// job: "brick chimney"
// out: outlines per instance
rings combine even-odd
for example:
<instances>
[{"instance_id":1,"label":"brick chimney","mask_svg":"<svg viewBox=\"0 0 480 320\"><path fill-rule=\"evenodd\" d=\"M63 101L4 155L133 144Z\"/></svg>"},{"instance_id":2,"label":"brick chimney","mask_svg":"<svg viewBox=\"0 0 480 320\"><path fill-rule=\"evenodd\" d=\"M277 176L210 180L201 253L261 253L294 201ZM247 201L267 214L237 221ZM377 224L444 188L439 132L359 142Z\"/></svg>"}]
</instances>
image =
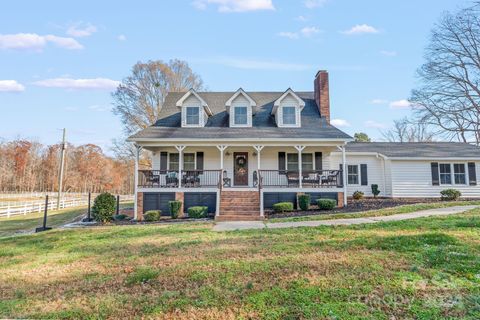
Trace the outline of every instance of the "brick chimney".
<instances>
[{"instance_id":1,"label":"brick chimney","mask_svg":"<svg viewBox=\"0 0 480 320\"><path fill-rule=\"evenodd\" d=\"M315 100L319 110L321 116L326 118L327 122L330 123L330 111L329 88L329 81L328 72L324 70L319 70L316 75L314 82L314 94Z\"/></svg>"}]
</instances>

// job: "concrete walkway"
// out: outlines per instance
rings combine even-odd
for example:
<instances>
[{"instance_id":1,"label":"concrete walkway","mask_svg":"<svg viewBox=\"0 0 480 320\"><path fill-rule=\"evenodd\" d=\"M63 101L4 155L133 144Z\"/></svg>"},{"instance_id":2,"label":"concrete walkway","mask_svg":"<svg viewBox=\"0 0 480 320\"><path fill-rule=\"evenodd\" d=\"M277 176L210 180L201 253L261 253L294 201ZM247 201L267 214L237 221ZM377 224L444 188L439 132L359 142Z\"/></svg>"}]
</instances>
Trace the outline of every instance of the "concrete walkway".
<instances>
[{"instance_id":1,"label":"concrete walkway","mask_svg":"<svg viewBox=\"0 0 480 320\"><path fill-rule=\"evenodd\" d=\"M217 222L213 229L215 231L230 231L237 230L260 229L266 228L271 229L283 228L302 227L330 226L337 225L351 225L383 222L388 221L395 221L419 218L433 216L440 216L457 214L479 207L475 205L471 205L467 206L458 206L425 210L409 213L385 216L358 218L323 220L300 221L290 222L283 222L271 223L259 221Z\"/></svg>"}]
</instances>

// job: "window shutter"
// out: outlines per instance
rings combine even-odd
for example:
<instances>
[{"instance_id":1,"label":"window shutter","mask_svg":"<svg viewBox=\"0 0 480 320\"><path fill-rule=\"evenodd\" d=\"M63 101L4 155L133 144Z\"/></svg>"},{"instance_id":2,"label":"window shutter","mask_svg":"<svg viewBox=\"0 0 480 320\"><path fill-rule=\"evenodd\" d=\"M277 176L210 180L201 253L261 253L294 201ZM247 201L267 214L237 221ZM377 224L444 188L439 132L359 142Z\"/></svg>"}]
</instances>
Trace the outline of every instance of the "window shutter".
<instances>
[{"instance_id":1,"label":"window shutter","mask_svg":"<svg viewBox=\"0 0 480 320\"><path fill-rule=\"evenodd\" d=\"M164 171L167 170L168 157L168 153L166 152L160 152L160 170Z\"/></svg>"},{"instance_id":2,"label":"window shutter","mask_svg":"<svg viewBox=\"0 0 480 320\"><path fill-rule=\"evenodd\" d=\"M340 169L339 177L340 181L341 181L340 183L343 187L343 173L344 175L343 168L343 164L339 164L339 171Z\"/></svg>"},{"instance_id":3,"label":"window shutter","mask_svg":"<svg viewBox=\"0 0 480 320\"><path fill-rule=\"evenodd\" d=\"M474 162L469 162L468 165L469 184L469 185L473 186L477 185L476 176L476 167Z\"/></svg>"},{"instance_id":4,"label":"window shutter","mask_svg":"<svg viewBox=\"0 0 480 320\"><path fill-rule=\"evenodd\" d=\"M281 173L285 173L286 159L286 153L284 152L279 152L278 155L278 169L280 172Z\"/></svg>"},{"instance_id":5,"label":"window shutter","mask_svg":"<svg viewBox=\"0 0 480 320\"><path fill-rule=\"evenodd\" d=\"M321 171L322 169L322 152L315 152L315 170L317 171Z\"/></svg>"},{"instance_id":6,"label":"window shutter","mask_svg":"<svg viewBox=\"0 0 480 320\"><path fill-rule=\"evenodd\" d=\"M431 165L432 184L432 185L436 186L440 185L439 180L439 169L438 171L439 164L436 162L432 162Z\"/></svg>"},{"instance_id":7,"label":"window shutter","mask_svg":"<svg viewBox=\"0 0 480 320\"><path fill-rule=\"evenodd\" d=\"M203 170L204 168L204 152L197 152L196 155L196 170Z\"/></svg>"},{"instance_id":8,"label":"window shutter","mask_svg":"<svg viewBox=\"0 0 480 320\"><path fill-rule=\"evenodd\" d=\"M361 184L362 185L364 186L368 185L368 179L367 164L361 164L360 166Z\"/></svg>"}]
</instances>

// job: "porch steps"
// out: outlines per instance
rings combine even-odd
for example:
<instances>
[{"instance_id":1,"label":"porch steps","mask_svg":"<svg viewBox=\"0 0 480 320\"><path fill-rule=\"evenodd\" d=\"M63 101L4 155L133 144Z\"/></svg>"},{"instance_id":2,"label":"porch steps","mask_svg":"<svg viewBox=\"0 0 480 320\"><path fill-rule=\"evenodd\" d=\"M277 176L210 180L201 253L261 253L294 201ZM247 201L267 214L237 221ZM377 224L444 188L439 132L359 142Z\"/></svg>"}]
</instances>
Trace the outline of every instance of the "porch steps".
<instances>
[{"instance_id":1,"label":"porch steps","mask_svg":"<svg viewBox=\"0 0 480 320\"><path fill-rule=\"evenodd\" d=\"M220 209L219 211L220 215L216 217L216 221L251 221L264 220L260 215L260 202L258 189L254 191L222 191L220 197Z\"/></svg>"}]
</instances>

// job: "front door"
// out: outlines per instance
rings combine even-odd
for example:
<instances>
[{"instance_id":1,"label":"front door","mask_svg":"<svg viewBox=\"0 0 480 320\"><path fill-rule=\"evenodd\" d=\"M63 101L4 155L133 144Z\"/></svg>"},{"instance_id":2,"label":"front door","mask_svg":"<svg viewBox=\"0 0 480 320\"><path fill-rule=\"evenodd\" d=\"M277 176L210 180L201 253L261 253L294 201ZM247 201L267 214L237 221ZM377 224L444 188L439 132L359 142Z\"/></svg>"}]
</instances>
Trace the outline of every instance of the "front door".
<instances>
[{"instance_id":1,"label":"front door","mask_svg":"<svg viewBox=\"0 0 480 320\"><path fill-rule=\"evenodd\" d=\"M234 185L237 186L248 186L248 153L246 152L235 152L234 155Z\"/></svg>"}]
</instances>

